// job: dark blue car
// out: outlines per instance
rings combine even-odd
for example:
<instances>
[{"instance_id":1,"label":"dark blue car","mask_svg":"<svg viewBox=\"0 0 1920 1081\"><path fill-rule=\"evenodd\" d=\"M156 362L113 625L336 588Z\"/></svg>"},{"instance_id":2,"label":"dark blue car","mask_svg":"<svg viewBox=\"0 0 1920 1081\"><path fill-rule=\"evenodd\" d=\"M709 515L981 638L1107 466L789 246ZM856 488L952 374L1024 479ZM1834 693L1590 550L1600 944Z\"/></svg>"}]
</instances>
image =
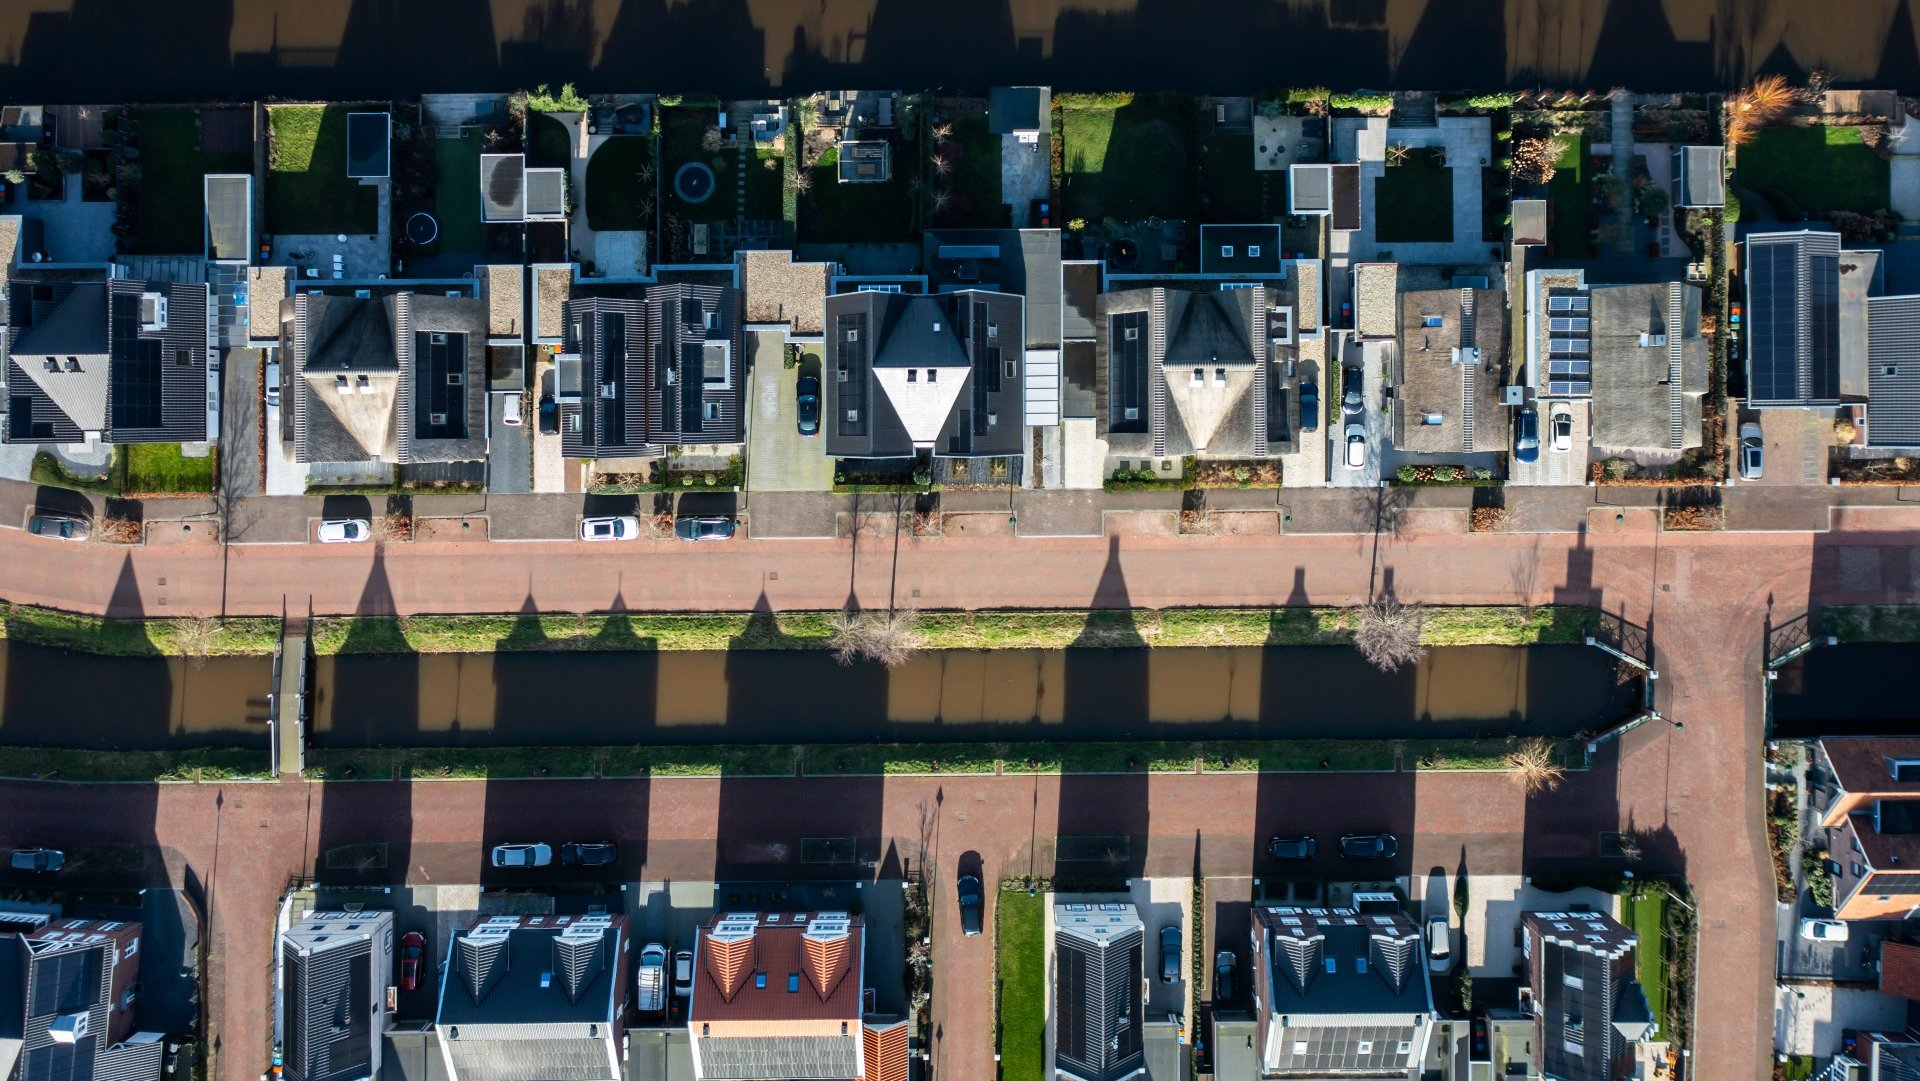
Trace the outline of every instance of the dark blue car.
<instances>
[{"instance_id":1,"label":"dark blue car","mask_svg":"<svg viewBox=\"0 0 1920 1081\"><path fill-rule=\"evenodd\" d=\"M1537 413L1530 409L1519 412L1515 429L1514 457L1517 461L1529 463L1537 461L1539 452Z\"/></svg>"},{"instance_id":2,"label":"dark blue car","mask_svg":"<svg viewBox=\"0 0 1920 1081\"><path fill-rule=\"evenodd\" d=\"M1317 383L1310 381L1302 381L1299 385L1298 392L1300 412L1299 432L1311 432L1316 430L1318 425L1319 401Z\"/></svg>"}]
</instances>

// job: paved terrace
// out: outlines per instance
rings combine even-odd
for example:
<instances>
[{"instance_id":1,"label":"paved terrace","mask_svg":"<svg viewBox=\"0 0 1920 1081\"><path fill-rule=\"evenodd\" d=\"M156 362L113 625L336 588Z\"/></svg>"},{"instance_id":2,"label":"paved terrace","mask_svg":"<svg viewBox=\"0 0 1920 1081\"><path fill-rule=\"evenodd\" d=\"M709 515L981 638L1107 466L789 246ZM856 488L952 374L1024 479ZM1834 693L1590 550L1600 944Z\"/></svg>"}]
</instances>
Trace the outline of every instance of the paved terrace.
<instances>
[{"instance_id":1,"label":"paved terrace","mask_svg":"<svg viewBox=\"0 0 1920 1081\"><path fill-rule=\"evenodd\" d=\"M1109 536L1014 538L1002 514L978 513L984 528L915 541L877 527L823 540L741 540L725 545L432 542L378 547L215 543L159 526L141 549L64 545L0 528L0 596L114 615L277 612L291 582L322 612L381 612L636 609L826 608L914 595L921 607L1349 604L1388 582L1402 597L1437 604L1595 604L1650 629L1669 714L1686 726L1644 725L1558 792L1528 800L1502 776L1479 774L723 779L578 782L429 782L196 786L0 784L0 843L134 843L148 848L150 881L185 882L205 899L211 919L209 989L219 1079L252 1081L265 1063L271 904L291 875L313 872L320 852L343 843L384 838L410 881L470 881L483 876L484 846L508 835L604 835L623 844L627 876L669 880L744 871L807 835L849 835L899 858L927 860L940 926L956 918L949 875L963 852L979 852L987 880L1049 868L1055 835L1127 832L1136 872L1254 874L1260 841L1284 821L1335 833L1339 808L1386 808L1411 841L1408 868L1455 867L1466 850L1476 872L1517 873L1536 861L1590 855L1598 829L1651 830L1649 866L1686 874L1702 907L1695 1065L1701 1077L1755 1079L1768 1075L1773 893L1760 805L1763 624L1797 616L1812 603L1914 602L1920 508L1901 506L1894 490L1727 493L1729 522L1780 532L1669 534L1635 490L1509 497L1516 533L1467 536L1462 489L1412 493L1286 492L1296 536L1172 536L1156 493L1101 501L1094 514ZM991 944L986 935L944 950L935 971L935 1064L944 1078L992 1075ZM580 502L548 508L569 524ZM181 518L211 508L164 504Z\"/></svg>"}]
</instances>

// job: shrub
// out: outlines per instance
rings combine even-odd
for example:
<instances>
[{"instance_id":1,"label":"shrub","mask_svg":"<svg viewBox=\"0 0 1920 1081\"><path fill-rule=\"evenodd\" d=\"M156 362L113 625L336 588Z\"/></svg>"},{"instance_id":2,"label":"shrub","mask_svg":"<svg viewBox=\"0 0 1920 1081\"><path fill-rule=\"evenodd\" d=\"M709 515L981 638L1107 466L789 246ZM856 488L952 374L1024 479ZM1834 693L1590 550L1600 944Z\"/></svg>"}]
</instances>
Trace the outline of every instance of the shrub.
<instances>
[{"instance_id":1,"label":"shrub","mask_svg":"<svg viewBox=\"0 0 1920 1081\"><path fill-rule=\"evenodd\" d=\"M1326 100L1334 108L1374 112L1390 110L1392 106L1392 95L1387 93L1342 93L1330 95Z\"/></svg>"},{"instance_id":2,"label":"shrub","mask_svg":"<svg viewBox=\"0 0 1920 1081\"><path fill-rule=\"evenodd\" d=\"M1495 133L1496 141L1503 142L1508 142L1512 140L1513 134L1510 129L1502 129Z\"/></svg>"},{"instance_id":3,"label":"shrub","mask_svg":"<svg viewBox=\"0 0 1920 1081\"><path fill-rule=\"evenodd\" d=\"M1466 108L1479 110L1489 110L1511 108L1515 103L1515 95L1509 92L1499 92L1473 96L1466 99L1464 103Z\"/></svg>"},{"instance_id":4,"label":"shrub","mask_svg":"<svg viewBox=\"0 0 1920 1081\"><path fill-rule=\"evenodd\" d=\"M1444 483L1448 483L1457 479L1457 472L1454 467L1445 465L1434 466L1433 475L1435 480Z\"/></svg>"},{"instance_id":5,"label":"shrub","mask_svg":"<svg viewBox=\"0 0 1920 1081\"><path fill-rule=\"evenodd\" d=\"M541 84L526 95L526 107L533 112L566 112L585 111L589 106L589 102L576 92L573 83L564 83L557 95L549 93L548 84Z\"/></svg>"},{"instance_id":6,"label":"shrub","mask_svg":"<svg viewBox=\"0 0 1920 1081\"><path fill-rule=\"evenodd\" d=\"M1281 99L1272 97L1262 97L1256 104L1256 113L1261 117L1270 119L1277 118L1283 115L1286 102Z\"/></svg>"},{"instance_id":7,"label":"shrub","mask_svg":"<svg viewBox=\"0 0 1920 1081\"><path fill-rule=\"evenodd\" d=\"M1327 102L1333 96L1328 88L1321 86L1314 87L1296 88L1287 91L1285 101L1289 104L1315 104Z\"/></svg>"},{"instance_id":8,"label":"shrub","mask_svg":"<svg viewBox=\"0 0 1920 1081\"><path fill-rule=\"evenodd\" d=\"M1525 740L1505 757L1505 764L1513 780L1530 796L1557 789L1564 777L1565 769L1555 757L1552 742L1536 737Z\"/></svg>"},{"instance_id":9,"label":"shrub","mask_svg":"<svg viewBox=\"0 0 1920 1081\"><path fill-rule=\"evenodd\" d=\"M1528 184L1544 184L1550 181L1557 171L1557 161L1569 144L1562 138L1527 137L1516 141L1509 162L1515 181Z\"/></svg>"},{"instance_id":10,"label":"shrub","mask_svg":"<svg viewBox=\"0 0 1920 1081\"><path fill-rule=\"evenodd\" d=\"M1425 616L1424 608L1417 604L1402 604L1390 595L1382 595L1362 606L1354 614L1354 643L1367 661L1383 672L1390 673L1405 665L1417 663L1426 654L1421 639Z\"/></svg>"},{"instance_id":11,"label":"shrub","mask_svg":"<svg viewBox=\"0 0 1920 1081\"><path fill-rule=\"evenodd\" d=\"M1415 467L1410 465L1403 465L1396 470L1396 479L1402 483L1414 483L1418 478L1418 473Z\"/></svg>"},{"instance_id":12,"label":"shrub","mask_svg":"<svg viewBox=\"0 0 1920 1081\"><path fill-rule=\"evenodd\" d=\"M1492 470L1485 467L1479 467L1471 470L1471 475L1474 480L1491 480L1493 476Z\"/></svg>"}]
</instances>

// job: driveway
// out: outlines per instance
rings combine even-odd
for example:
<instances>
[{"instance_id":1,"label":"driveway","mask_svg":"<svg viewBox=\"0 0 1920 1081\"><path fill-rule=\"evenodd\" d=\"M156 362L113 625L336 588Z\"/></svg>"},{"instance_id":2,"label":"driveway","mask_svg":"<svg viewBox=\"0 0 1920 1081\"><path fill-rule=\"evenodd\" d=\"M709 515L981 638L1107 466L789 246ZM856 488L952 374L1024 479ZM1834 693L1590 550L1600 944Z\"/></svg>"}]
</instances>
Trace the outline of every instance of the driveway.
<instances>
[{"instance_id":1,"label":"driveway","mask_svg":"<svg viewBox=\"0 0 1920 1081\"><path fill-rule=\"evenodd\" d=\"M1762 478L1757 481L1740 479L1736 463L1729 484L1754 484L1772 486L1824 486L1827 482L1829 446L1832 440L1833 420L1816 410L1793 408L1742 411L1739 422L1757 420L1761 425L1764 443Z\"/></svg>"},{"instance_id":2,"label":"driveway","mask_svg":"<svg viewBox=\"0 0 1920 1081\"><path fill-rule=\"evenodd\" d=\"M1358 419L1367 429L1366 458L1358 469L1347 466L1345 429L1348 419L1342 415L1339 402L1333 399L1330 379L1324 380L1320 390L1326 417L1322 425L1326 432L1328 461L1332 462L1329 472L1329 487L1377 487L1381 479L1383 458L1392 448L1389 418L1382 406L1384 402L1382 378L1377 369L1368 372L1359 349L1351 346L1343 352L1343 363L1349 373L1356 370L1362 372L1363 411ZM1348 388L1343 375L1340 393L1343 398Z\"/></svg>"},{"instance_id":3,"label":"driveway","mask_svg":"<svg viewBox=\"0 0 1920 1081\"><path fill-rule=\"evenodd\" d=\"M522 400L522 423L518 425L505 425L502 420L507 401L516 396L514 392L490 393L488 410L490 439L488 483L490 492L502 494L526 494L531 490L532 466L529 426L533 419L526 407L524 392L518 392Z\"/></svg>"},{"instance_id":4,"label":"driveway","mask_svg":"<svg viewBox=\"0 0 1920 1081\"><path fill-rule=\"evenodd\" d=\"M817 354L803 354L800 367L789 369L783 365L784 342L779 332L756 332L748 343L753 362L747 394L753 412L749 420L748 489L755 492L787 491L822 492L832 489L833 461L825 455L823 435L805 436L799 435L795 386L802 373L819 378L820 362Z\"/></svg>"},{"instance_id":5,"label":"driveway","mask_svg":"<svg viewBox=\"0 0 1920 1081\"><path fill-rule=\"evenodd\" d=\"M1581 485L1585 484L1589 454L1591 405L1586 401L1548 401L1539 403L1541 449L1536 461L1528 463L1509 458L1509 483L1516 485ZM1571 444L1567 451L1555 451L1551 444L1552 417L1561 410L1570 413L1572 418Z\"/></svg>"},{"instance_id":6,"label":"driveway","mask_svg":"<svg viewBox=\"0 0 1920 1081\"><path fill-rule=\"evenodd\" d=\"M262 384L261 351L246 349L228 349L222 363L220 454L220 484L225 491L239 496L256 495L263 493L261 436Z\"/></svg>"}]
</instances>

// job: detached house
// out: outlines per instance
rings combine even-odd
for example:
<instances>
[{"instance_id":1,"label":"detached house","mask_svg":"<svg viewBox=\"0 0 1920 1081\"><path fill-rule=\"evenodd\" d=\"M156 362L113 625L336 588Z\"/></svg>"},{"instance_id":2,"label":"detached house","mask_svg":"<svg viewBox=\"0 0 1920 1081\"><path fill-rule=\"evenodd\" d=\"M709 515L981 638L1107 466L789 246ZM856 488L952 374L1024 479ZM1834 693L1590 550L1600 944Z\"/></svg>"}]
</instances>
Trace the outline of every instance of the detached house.
<instances>
[{"instance_id":1,"label":"detached house","mask_svg":"<svg viewBox=\"0 0 1920 1081\"><path fill-rule=\"evenodd\" d=\"M1875 738L1832 738L1820 740L1816 762L1832 781L1830 792L1825 790L1822 823L1826 829L1829 857L1834 866L1834 912L1839 919L1901 919L1920 907L1920 738Z\"/></svg>"},{"instance_id":2,"label":"detached house","mask_svg":"<svg viewBox=\"0 0 1920 1081\"><path fill-rule=\"evenodd\" d=\"M202 442L210 438L208 367L208 291L204 284L154 284L113 276L116 270L49 267L16 268L6 286L4 310L8 406L6 443L111 443Z\"/></svg>"},{"instance_id":3,"label":"detached house","mask_svg":"<svg viewBox=\"0 0 1920 1081\"><path fill-rule=\"evenodd\" d=\"M1361 912L1353 909L1256 906L1253 911L1251 983L1255 1003L1257 1078L1419 1077L1432 1033L1434 1010L1420 932L1403 912Z\"/></svg>"},{"instance_id":4,"label":"detached house","mask_svg":"<svg viewBox=\"0 0 1920 1081\"><path fill-rule=\"evenodd\" d=\"M623 458L656 456L670 446L741 443L745 437L741 400L743 377L738 289L714 284L677 283L653 285L642 291L614 289L587 294L576 292L564 307L565 345L557 363L563 451L570 458Z\"/></svg>"},{"instance_id":5,"label":"detached house","mask_svg":"<svg viewBox=\"0 0 1920 1081\"><path fill-rule=\"evenodd\" d=\"M278 1032L286 1081L364 1081L380 1076L383 1036L392 1018L384 995L393 973L393 913L389 911L309 911L280 935L279 1007Z\"/></svg>"},{"instance_id":6,"label":"detached house","mask_svg":"<svg viewBox=\"0 0 1920 1081\"><path fill-rule=\"evenodd\" d=\"M451 1081L619 1081L632 967L626 917L616 914L576 916L482 916L470 929L454 935L444 964L435 1031L447 1078Z\"/></svg>"},{"instance_id":7,"label":"detached house","mask_svg":"<svg viewBox=\"0 0 1920 1081\"><path fill-rule=\"evenodd\" d=\"M287 367L283 399L291 405L290 420L297 461L307 463L377 461L397 465L432 462L464 462L484 459L487 451L486 355L488 316L485 303L477 298L417 293L402 289L377 297L298 290L282 304L282 352Z\"/></svg>"},{"instance_id":8,"label":"detached house","mask_svg":"<svg viewBox=\"0 0 1920 1081\"><path fill-rule=\"evenodd\" d=\"M0 1079L15 1081L160 1081L164 1046L161 1034L134 1032L134 1005L138 981L141 924L134 922L50 917L40 913L8 913L0 925Z\"/></svg>"},{"instance_id":9,"label":"detached house","mask_svg":"<svg viewBox=\"0 0 1920 1081\"><path fill-rule=\"evenodd\" d=\"M1054 1076L1075 1081L1124 1081L1146 1074L1143 992L1145 929L1136 909L1128 903L1059 903L1054 906L1054 980L1052 1008L1049 1012Z\"/></svg>"},{"instance_id":10,"label":"detached house","mask_svg":"<svg viewBox=\"0 0 1920 1081\"><path fill-rule=\"evenodd\" d=\"M696 1081L759 1081L770 1078L806 1078L821 1081L906 1081L908 1067L907 1026L904 1019L864 1016L865 925L862 916L820 911L816 913L727 913L716 916L701 930L695 947L693 992L686 1016Z\"/></svg>"},{"instance_id":11,"label":"detached house","mask_svg":"<svg viewBox=\"0 0 1920 1081\"><path fill-rule=\"evenodd\" d=\"M1507 314L1503 290L1491 287L1484 278L1445 288L1429 288L1403 279L1398 292L1398 341L1392 364L1391 428L1395 448L1417 454L1452 455L1509 450L1509 417L1505 399Z\"/></svg>"},{"instance_id":12,"label":"detached house","mask_svg":"<svg viewBox=\"0 0 1920 1081\"><path fill-rule=\"evenodd\" d=\"M1657 1033L1644 988L1636 980L1637 935L1606 914L1593 912L1528 912L1522 916L1524 962L1533 1010L1535 1056L1546 1076L1564 1081L1612 1081L1632 1075L1635 1047Z\"/></svg>"}]
</instances>

